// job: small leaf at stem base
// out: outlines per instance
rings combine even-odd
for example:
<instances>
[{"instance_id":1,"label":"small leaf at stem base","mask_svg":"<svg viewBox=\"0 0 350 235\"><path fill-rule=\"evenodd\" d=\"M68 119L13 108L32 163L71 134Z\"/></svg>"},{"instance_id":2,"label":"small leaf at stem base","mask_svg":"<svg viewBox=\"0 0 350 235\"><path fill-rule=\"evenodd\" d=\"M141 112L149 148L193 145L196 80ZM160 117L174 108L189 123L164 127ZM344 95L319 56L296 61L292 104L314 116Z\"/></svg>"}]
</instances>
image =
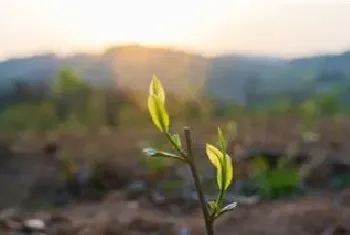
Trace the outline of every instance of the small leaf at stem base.
<instances>
[{"instance_id":1,"label":"small leaf at stem base","mask_svg":"<svg viewBox=\"0 0 350 235\"><path fill-rule=\"evenodd\" d=\"M156 150L152 148L144 148L143 151L144 155L145 154L149 157L163 157L170 158L183 161L186 162L185 159L181 157L174 154L161 151Z\"/></svg>"},{"instance_id":2,"label":"small leaf at stem base","mask_svg":"<svg viewBox=\"0 0 350 235\"><path fill-rule=\"evenodd\" d=\"M227 205L220 210L216 217L216 218L222 215L227 212L231 211L235 208L237 207L237 202L234 202L232 203L228 205Z\"/></svg>"},{"instance_id":3,"label":"small leaf at stem base","mask_svg":"<svg viewBox=\"0 0 350 235\"><path fill-rule=\"evenodd\" d=\"M216 201L208 201L208 208L213 212L217 209L217 205Z\"/></svg>"}]
</instances>

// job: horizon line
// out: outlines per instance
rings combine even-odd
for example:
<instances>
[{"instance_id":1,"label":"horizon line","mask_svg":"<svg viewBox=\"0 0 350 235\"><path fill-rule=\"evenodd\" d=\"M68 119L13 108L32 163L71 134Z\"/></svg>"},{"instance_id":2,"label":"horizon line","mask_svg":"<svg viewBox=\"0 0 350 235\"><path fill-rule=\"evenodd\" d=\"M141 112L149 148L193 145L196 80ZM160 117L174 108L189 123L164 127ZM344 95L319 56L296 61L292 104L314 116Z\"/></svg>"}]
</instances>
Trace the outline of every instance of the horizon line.
<instances>
[{"instance_id":1,"label":"horizon line","mask_svg":"<svg viewBox=\"0 0 350 235\"><path fill-rule=\"evenodd\" d=\"M329 50L325 50L317 52L311 53L303 53L300 55L295 55L287 56L276 53L262 53L245 50L223 50L215 52L203 52L203 50L195 49L187 47L176 46L172 45L148 45L140 43L116 43L105 46L101 46L89 49L85 48L70 50L66 52L60 52L54 49L50 50L42 50L35 52L15 53L12 55L0 57L0 63L12 60L29 58L34 57L52 54L60 58L64 58L81 54L100 56L107 52L108 50L125 47L140 47L150 49L161 49L174 51L186 53L194 55L202 56L206 58L211 58L227 56L235 56L258 57L263 57L279 59L283 60L304 59L312 57L323 56L334 56L341 55L349 51L350 49Z\"/></svg>"}]
</instances>

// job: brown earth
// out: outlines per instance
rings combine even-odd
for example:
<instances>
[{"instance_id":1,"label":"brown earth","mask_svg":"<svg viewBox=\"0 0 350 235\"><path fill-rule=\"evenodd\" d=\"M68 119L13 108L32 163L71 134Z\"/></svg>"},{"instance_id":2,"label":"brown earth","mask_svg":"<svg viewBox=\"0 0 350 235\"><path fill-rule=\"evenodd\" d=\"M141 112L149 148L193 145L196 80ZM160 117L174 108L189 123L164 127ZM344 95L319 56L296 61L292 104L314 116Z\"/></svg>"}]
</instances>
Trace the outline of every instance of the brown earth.
<instances>
[{"instance_id":1,"label":"brown earth","mask_svg":"<svg viewBox=\"0 0 350 235\"><path fill-rule=\"evenodd\" d=\"M233 211L228 213L219 220L217 222L215 230L216 234L225 235L237 234L241 235L268 234L305 235L320 234L350 234L350 226L348 222L350 219L350 207L341 204L340 206L335 205L335 196L341 194L334 194L322 197L310 197L298 200L285 200L270 202L264 202L260 204L251 206L239 206ZM49 234L86 235L95 235L150 234L154 233L168 235L176 235L178 230L184 226L191 229L193 235L200 234L204 234L200 211L195 211L190 215L184 215L180 217L176 217L156 210L145 209L140 201L140 208L132 207L131 202L127 202L118 196L100 203L91 203L88 205L77 205L67 209L59 210L52 212L38 212L27 217L41 218L48 221L52 221L49 227ZM350 195L349 190L346 194Z\"/></svg>"},{"instance_id":2,"label":"brown earth","mask_svg":"<svg viewBox=\"0 0 350 235\"><path fill-rule=\"evenodd\" d=\"M148 138L161 136L152 129L150 130L120 130L112 132L86 133L77 134L67 133L52 133L48 135L22 135L0 149L7 149L10 145L12 153L1 150L0 185L2 191L0 195L0 209L30 204L36 201L40 204L47 195L43 192L50 192L56 185L49 180L50 168L40 152L47 139L55 139L62 147L62 153L73 157L84 157L92 162L105 162L116 175L110 176L111 180L120 177L119 173L123 172L125 178L136 179L141 174L140 161L143 157L141 148L147 146L142 142ZM295 200L285 200L261 203L250 207L242 206L224 216L218 223L216 228L217 234L239 234L243 235L264 234L325 234L350 234L347 227L350 220L350 209L346 206L336 206L333 199L337 194L326 195ZM157 230L159 234L173 235L172 229L183 226L193 228L193 234L203 234L200 211L195 211L190 215L184 215L177 217L147 206L142 200L139 208L133 208L117 193L111 195L104 201L73 205L66 209L58 211L47 210L40 213L45 217L62 217L66 219L60 226L65 232L50 234L87 234L105 235L122 234L150 234ZM286 148L289 144L299 139L298 123L291 119L275 119L263 124L257 120L251 121L249 126L240 123L238 139L247 140L277 148ZM345 149L343 153L349 153L350 146L345 144L350 134L350 121L343 120L340 128L335 126L328 120L321 120L320 125L321 138L317 147L324 153L328 148L329 141L336 140L342 143ZM216 123L204 128L193 126L193 135L197 154L198 162L208 164L203 149L204 143L208 140L213 143L213 138L216 134ZM35 187L39 181L46 181L46 187ZM175 128L178 132L182 132L181 128Z\"/></svg>"}]
</instances>

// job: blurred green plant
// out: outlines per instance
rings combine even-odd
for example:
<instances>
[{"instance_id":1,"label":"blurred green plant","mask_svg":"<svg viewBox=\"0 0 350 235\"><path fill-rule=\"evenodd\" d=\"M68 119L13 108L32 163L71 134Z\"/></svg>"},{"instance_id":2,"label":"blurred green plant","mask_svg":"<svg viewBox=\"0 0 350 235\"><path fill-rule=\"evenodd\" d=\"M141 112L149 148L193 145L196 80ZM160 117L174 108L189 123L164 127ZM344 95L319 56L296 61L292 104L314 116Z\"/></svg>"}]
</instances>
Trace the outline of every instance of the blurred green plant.
<instances>
[{"instance_id":1,"label":"blurred green plant","mask_svg":"<svg viewBox=\"0 0 350 235\"><path fill-rule=\"evenodd\" d=\"M267 164L266 160L262 157L258 157L252 160L251 165L251 172L252 176L256 179L258 183L255 181L257 188L257 192L262 198L271 199L289 196L296 195L300 194L299 187L302 182L302 177L299 172L299 167L291 163L291 157L285 156L278 160L277 167L272 167Z\"/></svg>"},{"instance_id":2,"label":"blurred green plant","mask_svg":"<svg viewBox=\"0 0 350 235\"><path fill-rule=\"evenodd\" d=\"M0 130L5 132L18 131L47 131L57 127L58 123L55 113L54 107L51 103L47 102L42 102L39 104L31 104L27 103L15 105L9 107L4 110L0 113Z\"/></svg>"},{"instance_id":3,"label":"blurred green plant","mask_svg":"<svg viewBox=\"0 0 350 235\"><path fill-rule=\"evenodd\" d=\"M65 121L61 122L58 127L59 130L64 131L84 131L86 130L86 126L82 124L74 114L70 114Z\"/></svg>"},{"instance_id":4,"label":"blurred green plant","mask_svg":"<svg viewBox=\"0 0 350 235\"><path fill-rule=\"evenodd\" d=\"M220 216L236 207L236 202L225 206L223 202L225 193L232 181L233 177L233 166L231 157L226 154L227 142L221 129L218 127L218 148L210 144L206 144L206 153L210 161L215 167L217 171L216 179L219 192L215 200L211 201L206 201L204 194L200 178L198 174L197 167L194 161L194 155L192 147L191 132L189 128L185 126L184 131L186 150L184 149L181 138L179 134L172 134L170 131L170 118L165 106L165 93L162 85L159 79L154 74L149 88L148 105L149 112L153 123L171 144L176 153L165 152L154 148L144 148L143 151L148 157L155 158L159 157L164 158L168 158L180 161L189 166L192 175L204 218L207 235L214 235L214 230L213 225L215 220Z\"/></svg>"},{"instance_id":5,"label":"blurred green plant","mask_svg":"<svg viewBox=\"0 0 350 235\"><path fill-rule=\"evenodd\" d=\"M270 169L261 175L261 184L258 192L262 198L277 198L299 194L299 186L301 183L301 178L298 169L290 168L282 169L284 168L278 168L274 169Z\"/></svg>"}]
</instances>

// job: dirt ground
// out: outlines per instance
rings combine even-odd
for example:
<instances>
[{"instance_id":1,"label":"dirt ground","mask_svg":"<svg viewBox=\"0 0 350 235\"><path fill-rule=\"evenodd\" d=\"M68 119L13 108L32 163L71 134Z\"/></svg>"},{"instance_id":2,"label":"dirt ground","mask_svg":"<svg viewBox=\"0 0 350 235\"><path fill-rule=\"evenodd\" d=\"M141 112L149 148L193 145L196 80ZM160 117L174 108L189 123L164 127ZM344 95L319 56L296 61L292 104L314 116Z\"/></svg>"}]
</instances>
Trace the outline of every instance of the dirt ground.
<instances>
[{"instance_id":1,"label":"dirt ground","mask_svg":"<svg viewBox=\"0 0 350 235\"><path fill-rule=\"evenodd\" d=\"M3 159L0 168L0 186L2 190L0 197L0 205L1 209L15 206L29 200L31 202L44 195L42 189L32 195L28 192L37 179L43 176L47 166L40 156L40 150L47 139L53 139L61 144L63 148L63 152L73 157L82 156L92 160L106 161L117 173L119 169L127 169L131 178L137 176L140 170L139 163L143 156L141 150L147 138L158 136L153 129L138 131L129 129L112 132L72 134L50 134L49 136L29 135L18 136L11 146L14 153L14 157ZM48 235L73 235L162 234L167 235L178 234L179 228L186 227L192 231L191 235L204 234L201 214L199 208L188 214L175 215L161 211L151 207L143 200L136 202L128 201L122 196L124 192L111 191L106 200L72 205L66 209L38 211L27 216L31 218L36 217L45 219L49 225ZM215 231L219 235L252 235L259 234L280 235L298 234L302 235L313 234L327 235L344 234L350 234L350 208L345 202L350 200L343 200L338 206L335 199L342 193L328 193L321 196L310 196L302 199L270 201L265 201L253 206L246 206L240 205L233 211L227 214L217 222ZM238 139L242 140L250 138L257 142L276 148L285 148L292 142L298 139L298 124L293 120L271 120L268 125L260 125L258 121L252 123L249 128L241 124ZM350 123L345 123L340 131L323 120L319 148L326 149L330 141L336 140L344 144L346 154L350 152L346 141L350 135ZM193 135L198 159L206 159L203 150L204 143L208 140L212 141L216 134L216 123L205 127L193 127ZM3 230L0 234L6 234L7 219L2 219ZM175 128L180 134L182 128Z\"/></svg>"},{"instance_id":2,"label":"dirt ground","mask_svg":"<svg viewBox=\"0 0 350 235\"><path fill-rule=\"evenodd\" d=\"M90 203L87 205L78 205L65 209L49 212L38 212L27 217L32 218L41 218L47 221L51 221L49 227L48 234L85 235L106 235L149 234L172 235L178 234L179 229L185 227L189 228L193 235L197 235L204 234L200 211L196 210L189 215L182 215L177 217L155 210L147 209L141 201L137 206L134 202L127 202L122 199L119 192L115 192L113 196L100 203ZM259 235L263 234L278 235L293 235L297 234L304 235L321 235L350 234L350 208L343 204L338 207L334 202L340 193L321 197L311 197L292 201L288 200L284 200L271 202L263 202L259 204L250 206L239 206L233 211L228 213L217 222L215 230L216 234L221 235ZM348 190L346 195L350 195L350 190Z\"/></svg>"}]
</instances>

